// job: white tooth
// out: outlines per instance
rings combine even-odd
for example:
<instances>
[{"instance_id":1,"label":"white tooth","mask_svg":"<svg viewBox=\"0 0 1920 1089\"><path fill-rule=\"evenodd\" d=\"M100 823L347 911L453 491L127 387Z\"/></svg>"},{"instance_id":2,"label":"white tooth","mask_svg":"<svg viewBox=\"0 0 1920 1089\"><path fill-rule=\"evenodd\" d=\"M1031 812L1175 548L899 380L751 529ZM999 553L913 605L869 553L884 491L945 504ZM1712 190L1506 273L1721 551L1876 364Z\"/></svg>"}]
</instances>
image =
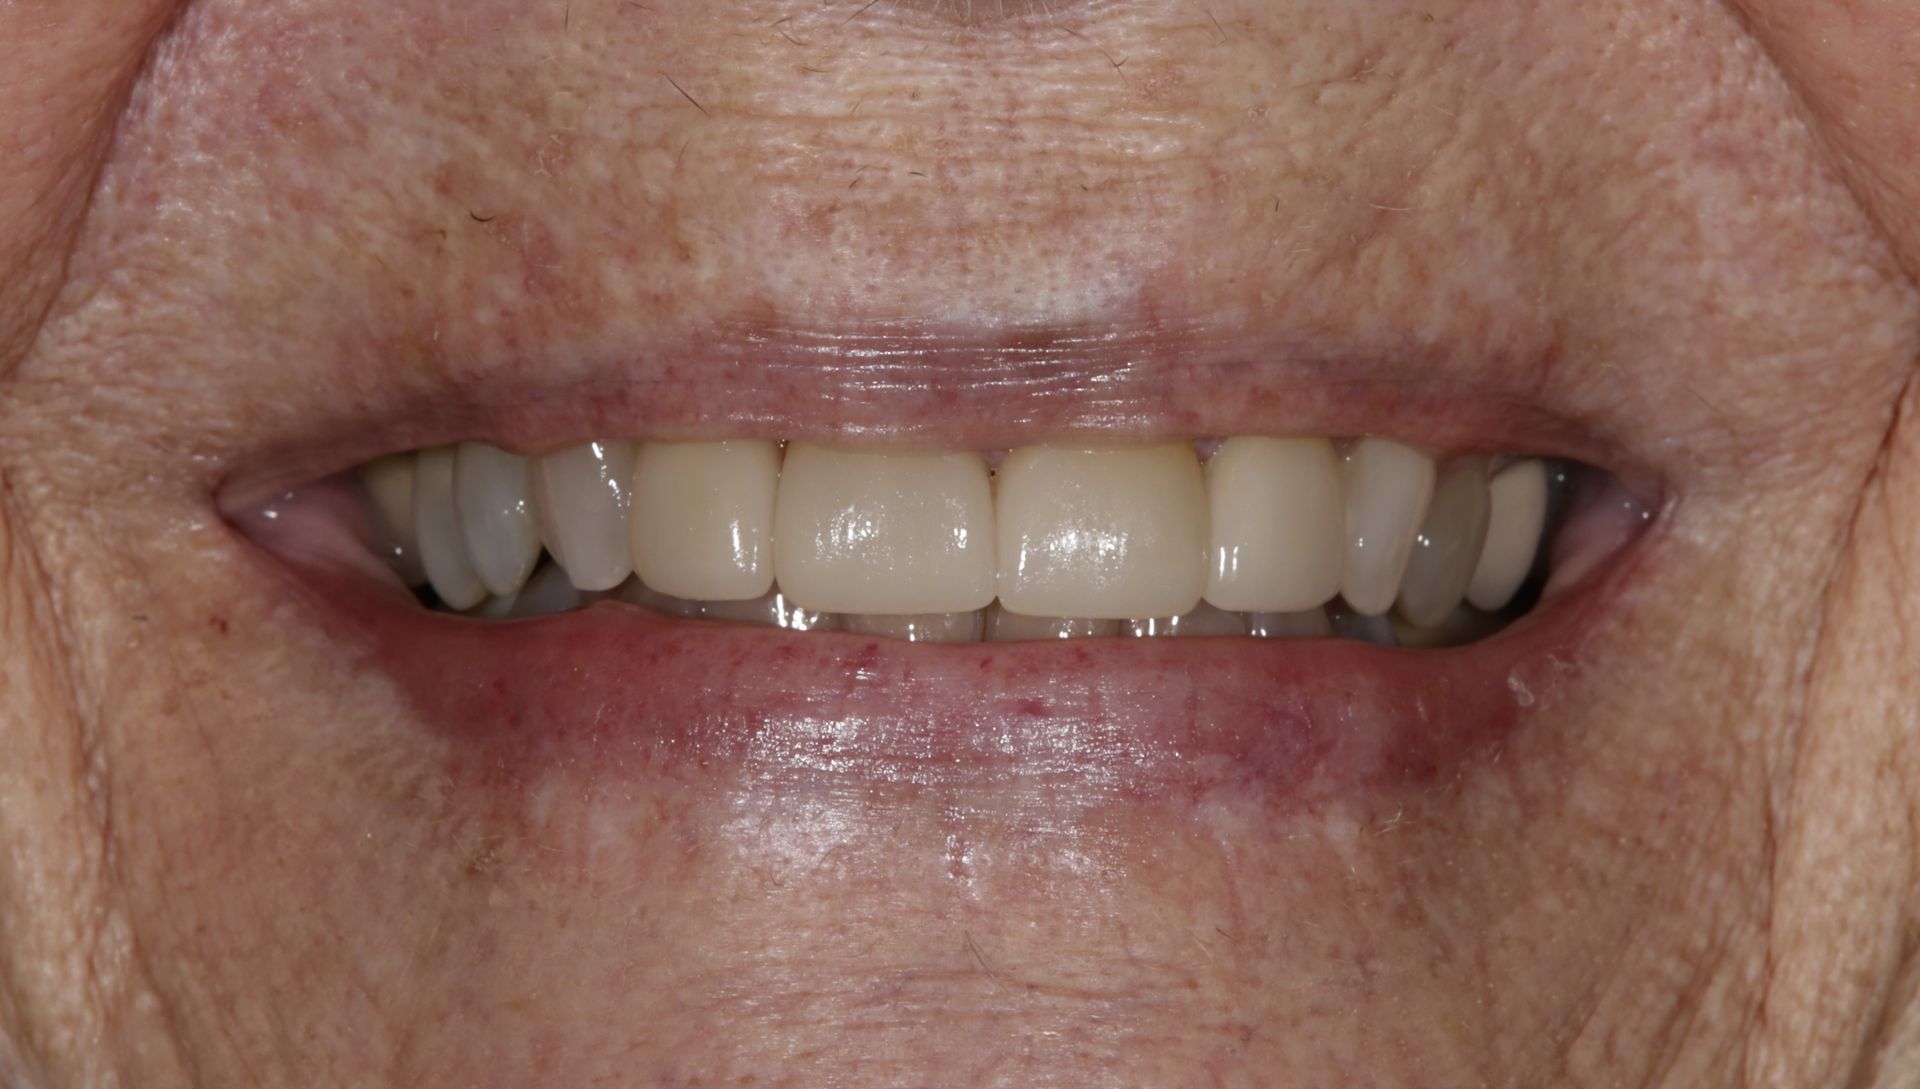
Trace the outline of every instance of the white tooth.
<instances>
[{"instance_id":1,"label":"white tooth","mask_svg":"<svg viewBox=\"0 0 1920 1089\"><path fill-rule=\"evenodd\" d=\"M475 572L491 593L498 596L512 595L526 581L541 553L540 535L531 511L529 466L525 458L482 443L462 443L456 452L454 472L454 495L465 544Z\"/></svg>"},{"instance_id":2,"label":"white tooth","mask_svg":"<svg viewBox=\"0 0 1920 1089\"><path fill-rule=\"evenodd\" d=\"M466 611L467 615L477 618L495 620L513 617L518 595L516 593L502 596L490 596L476 606Z\"/></svg>"},{"instance_id":3,"label":"white tooth","mask_svg":"<svg viewBox=\"0 0 1920 1089\"><path fill-rule=\"evenodd\" d=\"M1030 616L1008 612L996 603L987 610L986 639L995 642L1009 642L1115 636L1119 633L1120 621Z\"/></svg>"},{"instance_id":4,"label":"white tooth","mask_svg":"<svg viewBox=\"0 0 1920 1089\"><path fill-rule=\"evenodd\" d=\"M415 456L412 452L382 456L360 466L357 472L372 507L375 546L378 552L393 565L397 573L408 586L419 586L426 582L413 525L412 501L415 470Z\"/></svg>"},{"instance_id":5,"label":"white tooth","mask_svg":"<svg viewBox=\"0 0 1920 1089\"><path fill-rule=\"evenodd\" d=\"M1238 636L1248 634L1247 618L1241 614L1222 610L1203 602L1188 614L1163 618L1136 619L1126 622L1127 634L1137 637L1180 636Z\"/></svg>"},{"instance_id":6,"label":"white tooth","mask_svg":"<svg viewBox=\"0 0 1920 1089\"><path fill-rule=\"evenodd\" d=\"M834 614L819 612L798 607L777 590L753 601L708 602L702 605L702 615L707 619L737 623L777 627L797 631L836 631L842 628L842 618Z\"/></svg>"},{"instance_id":7,"label":"white tooth","mask_svg":"<svg viewBox=\"0 0 1920 1089\"><path fill-rule=\"evenodd\" d=\"M587 591L605 591L617 587L632 572L628 524L634 456L631 443L621 441L590 442L534 459L532 473L534 508L543 541L577 588Z\"/></svg>"},{"instance_id":8,"label":"white tooth","mask_svg":"<svg viewBox=\"0 0 1920 1089\"><path fill-rule=\"evenodd\" d=\"M510 614L514 618L534 617L569 611L583 605L583 597L560 566L553 562L539 566L515 598Z\"/></svg>"},{"instance_id":9,"label":"white tooth","mask_svg":"<svg viewBox=\"0 0 1920 1089\"><path fill-rule=\"evenodd\" d=\"M1324 439L1244 436L1227 439L1205 466L1211 524L1206 600L1219 608L1240 611L1293 612L1319 607L1341 591L1345 513L1341 464L1330 442Z\"/></svg>"},{"instance_id":10,"label":"white tooth","mask_svg":"<svg viewBox=\"0 0 1920 1089\"><path fill-rule=\"evenodd\" d=\"M984 610L937 614L899 615L854 614L844 617L846 630L851 633L881 636L913 642L964 643L981 641L984 628Z\"/></svg>"},{"instance_id":11,"label":"white tooth","mask_svg":"<svg viewBox=\"0 0 1920 1089\"><path fill-rule=\"evenodd\" d=\"M1490 505L1486 462L1480 458L1459 465L1437 484L1401 583L1397 610L1413 628L1431 628L1439 625L1462 603L1487 535Z\"/></svg>"},{"instance_id":12,"label":"white tooth","mask_svg":"<svg viewBox=\"0 0 1920 1089\"><path fill-rule=\"evenodd\" d=\"M776 489L780 471L780 448L770 440L727 441L641 444L638 449L633 482L631 538L634 569L650 588L682 599L749 600L765 596L775 582L772 537Z\"/></svg>"},{"instance_id":13,"label":"white tooth","mask_svg":"<svg viewBox=\"0 0 1920 1089\"><path fill-rule=\"evenodd\" d=\"M413 490L413 524L423 566L434 591L451 610L464 610L475 606L487 597L487 590L473 570L461 538L453 496L454 451L449 447L437 447L418 451Z\"/></svg>"},{"instance_id":14,"label":"white tooth","mask_svg":"<svg viewBox=\"0 0 1920 1089\"><path fill-rule=\"evenodd\" d=\"M703 615L703 607L701 602L661 593L652 589L636 576L624 581L614 595L619 600L644 607L663 614L680 618L697 618Z\"/></svg>"},{"instance_id":15,"label":"white tooth","mask_svg":"<svg viewBox=\"0 0 1920 1089\"><path fill-rule=\"evenodd\" d=\"M1332 628L1324 607L1289 613L1252 613L1248 619L1248 632L1251 636L1266 638L1325 638L1332 635Z\"/></svg>"},{"instance_id":16,"label":"white tooth","mask_svg":"<svg viewBox=\"0 0 1920 1089\"><path fill-rule=\"evenodd\" d=\"M1495 475L1489 486L1490 516L1485 545L1472 575L1467 592L1468 601L1477 609L1490 612L1504 608L1519 589L1533 565L1545 523L1548 489L1546 466L1538 459L1516 462Z\"/></svg>"},{"instance_id":17,"label":"white tooth","mask_svg":"<svg viewBox=\"0 0 1920 1089\"><path fill-rule=\"evenodd\" d=\"M797 441L788 448L779 484L774 533L775 564L781 592L809 608L842 613L918 614L973 611L983 607L994 597L994 517L990 482L984 459L977 453L884 453L839 451Z\"/></svg>"},{"instance_id":18,"label":"white tooth","mask_svg":"<svg viewBox=\"0 0 1920 1089\"><path fill-rule=\"evenodd\" d=\"M1327 614L1332 633L1341 638L1366 642L1387 647L1398 646L1397 636L1391 617L1384 615L1362 615L1338 603L1326 607Z\"/></svg>"},{"instance_id":19,"label":"white tooth","mask_svg":"<svg viewBox=\"0 0 1920 1089\"><path fill-rule=\"evenodd\" d=\"M1171 443L1152 447L1096 449L1038 446L1012 450L999 470L997 506L1000 601L1008 610L1034 616L1066 616L1121 620L1144 616L1171 616L1189 612L1198 604L1205 585L1206 494L1201 470L1191 443Z\"/></svg>"},{"instance_id":20,"label":"white tooth","mask_svg":"<svg viewBox=\"0 0 1920 1089\"><path fill-rule=\"evenodd\" d=\"M1341 592L1352 611L1368 616L1382 615L1392 607L1434 487L1435 466L1427 455L1391 440L1371 437L1358 440L1348 452L1346 466L1346 539Z\"/></svg>"}]
</instances>

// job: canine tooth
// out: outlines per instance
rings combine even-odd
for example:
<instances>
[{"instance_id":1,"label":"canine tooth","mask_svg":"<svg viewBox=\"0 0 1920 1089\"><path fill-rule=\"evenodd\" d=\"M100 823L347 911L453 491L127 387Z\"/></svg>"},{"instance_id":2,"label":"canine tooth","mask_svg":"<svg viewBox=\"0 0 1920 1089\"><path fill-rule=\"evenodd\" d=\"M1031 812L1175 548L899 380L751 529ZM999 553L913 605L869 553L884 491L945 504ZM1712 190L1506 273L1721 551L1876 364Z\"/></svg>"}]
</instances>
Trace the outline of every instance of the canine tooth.
<instances>
[{"instance_id":1,"label":"canine tooth","mask_svg":"<svg viewBox=\"0 0 1920 1089\"><path fill-rule=\"evenodd\" d=\"M454 499L469 560L480 581L496 596L512 595L526 581L541 553L540 533L532 515L530 470L526 459L483 443L462 443L457 449L454 462Z\"/></svg>"},{"instance_id":2,"label":"canine tooth","mask_svg":"<svg viewBox=\"0 0 1920 1089\"><path fill-rule=\"evenodd\" d=\"M780 480L774 520L775 565L781 592L795 602L824 611L889 615L972 611L982 608L994 597L994 516L991 487L985 462L978 453L884 453L835 450L797 441L788 447Z\"/></svg>"},{"instance_id":3,"label":"canine tooth","mask_svg":"<svg viewBox=\"0 0 1920 1089\"><path fill-rule=\"evenodd\" d=\"M1243 436L1227 439L1208 461L1205 469L1211 522L1206 600L1222 610L1293 612L1319 607L1340 592L1346 515L1340 462L1330 442L1322 438Z\"/></svg>"},{"instance_id":4,"label":"canine tooth","mask_svg":"<svg viewBox=\"0 0 1920 1089\"><path fill-rule=\"evenodd\" d=\"M1248 634L1247 618L1241 614L1222 610L1203 602L1190 612L1179 616L1129 620L1126 625L1127 634L1136 637L1188 636L1238 636Z\"/></svg>"},{"instance_id":5,"label":"canine tooth","mask_svg":"<svg viewBox=\"0 0 1920 1089\"><path fill-rule=\"evenodd\" d=\"M423 585L427 580L421 563L413 523L412 500L415 471L415 454L409 452L380 457L360 466L357 473L373 510L375 549L393 565L398 574L409 587Z\"/></svg>"},{"instance_id":6,"label":"canine tooth","mask_svg":"<svg viewBox=\"0 0 1920 1089\"><path fill-rule=\"evenodd\" d=\"M1385 614L1373 615L1361 614L1336 602L1327 608L1327 616L1333 635L1342 638L1365 642L1386 647L1398 647L1398 638L1391 618Z\"/></svg>"},{"instance_id":7,"label":"canine tooth","mask_svg":"<svg viewBox=\"0 0 1920 1089\"><path fill-rule=\"evenodd\" d=\"M1067 616L1122 620L1135 617L1180 615L1194 610L1205 587L1206 494L1201 470L1191 443L1170 443L1150 447L1100 449L1036 446L1013 450L999 470L997 503L1000 600L1009 611L1038 616Z\"/></svg>"},{"instance_id":8,"label":"canine tooth","mask_svg":"<svg viewBox=\"0 0 1920 1089\"><path fill-rule=\"evenodd\" d=\"M651 589L682 598L708 600L751 600L768 594L774 582L773 527L776 489L780 471L780 453L776 442L759 440L647 443L638 446L632 487L631 540L634 569Z\"/></svg>"},{"instance_id":9,"label":"canine tooth","mask_svg":"<svg viewBox=\"0 0 1920 1089\"><path fill-rule=\"evenodd\" d=\"M1328 638L1334 633L1324 607L1288 613L1258 612L1248 616L1248 635L1264 638Z\"/></svg>"},{"instance_id":10,"label":"canine tooth","mask_svg":"<svg viewBox=\"0 0 1920 1089\"><path fill-rule=\"evenodd\" d=\"M435 447L418 452L412 496L414 530L425 572L436 594L452 610L466 610L486 599L488 591L472 567L463 544L453 494L454 452L450 447Z\"/></svg>"},{"instance_id":11,"label":"canine tooth","mask_svg":"<svg viewBox=\"0 0 1920 1089\"><path fill-rule=\"evenodd\" d=\"M777 589L763 597L749 601L728 601L703 603L702 614L707 619L746 624L777 627L797 631L836 631L842 628L842 618L837 615L810 610L798 606Z\"/></svg>"},{"instance_id":12,"label":"canine tooth","mask_svg":"<svg viewBox=\"0 0 1920 1089\"><path fill-rule=\"evenodd\" d=\"M844 617L846 630L851 633L882 636L913 642L961 643L981 641L984 631L984 610L964 612L912 615L891 615L857 614Z\"/></svg>"},{"instance_id":13,"label":"canine tooth","mask_svg":"<svg viewBox=\"0 0 1920 1089\"><path fill-rule=\"evenodd\" d=\"M1368 436L1356 442L1348 452L1346 467L1346 535L1341 594L1352 611L1369 616L1382 615L1392 607L1434 488L1435 466L1427 455L1391 440Z\"/></svg>"},{"instance_id":14,"label":"canine tooth","mask_svg":"<svg viewBox=\"0 0 1920 1089\"><path fill-rule=\"evenodd\" d=\"M584 603L582 594L573 584L564 569L552 562L539 566L517 595L509 615L515 619L565 612L579 607Z\"/></svg>"},{"instance_id":15,"label":"canine tooth","mask_svg":"<svg viewBox=\"0 0 1920 1089\"><path fill-rule=\"evenodd\" d=\"M1120 621L1032 616L1008 612L996 602L986 613L986 640L997 642L1007 642L1115 636L1119 633Z\"/></svg>"},{"instance_id":16,"label":"canine tooth","mask_svg":"<svg viewBox=\"0 0 1920 1089\"><path fill-rule=\"evenodd\" d=\"M1525 580L1532 567L1544 527L1548 501L1548 476L1545 464L1535 458L1514 463L1495 475L1489 485L1490 515L1484 548L1470 578L1466 597L1475 608L1490 612L1504 608Z\"/></svg>"},{"instance_id":17,"label":"canine tooth","mask_svg":"<svg viewBox=\"0 0 1920 1089\"><path fill-rule=\"evenodd\" d=\"M666 615L682 618L697 618L705 615L702 602L661 593L646 585L638 576L627 578L614 594L619 600L644 607Z\"/></svg>"},{"instance_id":18,"label":"canine tooth","mask_svg":"<svg viewBox=\"0 0 1920 1089\"><path fill-rule=\"evenodd\" d=\"M534 459L532 475L534 507L541 535L552 555L581 591L613 590L632 572L628 526L633 460L632 444L624 441L594 441Z\"/></svg>"},{"instance_id":19,"label":"canine tooth","mask_svg":"<svg viewBox=\"0 0 1920 1089\"><path fill-rule=\"evenodd\" d=\"M1490 505L1486 463L1477 458L1456 468L1437 484L1401 583L1397 609L1405 620L1416 629L1439 627L1464 599L1487 536Z\"/></svg>"}]
</instances>

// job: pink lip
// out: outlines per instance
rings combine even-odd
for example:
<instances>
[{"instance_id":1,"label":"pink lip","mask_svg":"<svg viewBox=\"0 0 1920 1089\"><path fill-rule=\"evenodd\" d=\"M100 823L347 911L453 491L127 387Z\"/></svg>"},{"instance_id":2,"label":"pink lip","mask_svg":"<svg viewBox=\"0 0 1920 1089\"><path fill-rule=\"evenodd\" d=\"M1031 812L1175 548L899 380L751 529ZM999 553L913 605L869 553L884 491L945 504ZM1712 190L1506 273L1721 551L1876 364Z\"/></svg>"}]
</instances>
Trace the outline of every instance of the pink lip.
<instances>
[{"instance_id":1,"label":"pink lip","mask_svg":"<svg viewBox=\"0 0 1920 1089\"><path fill-rule=\"evenodd\" d=\"M1580 672L1588 639L1618 611L1608 587L1633 566L1629 555L1490 640L1445 651L1398 651L1342 640L1119 639L943 646L672 619L615 601L541 619L491 623L425 610L392 585L310 544L283 549L271 533L261 542L280 559L270 566L358 666L395 681L421 725L450 744L456 767L490 783L556 771L608 783L716 769L795 786L858 788L889 783L958 790L1019 777L1021 782L1115 800L1182 799L1235 787L1290 806L1328 795L1418 785L1448 778L1461 762L1488 754L1553 703L1551 690Z\"/></svg>"}]
</instances>

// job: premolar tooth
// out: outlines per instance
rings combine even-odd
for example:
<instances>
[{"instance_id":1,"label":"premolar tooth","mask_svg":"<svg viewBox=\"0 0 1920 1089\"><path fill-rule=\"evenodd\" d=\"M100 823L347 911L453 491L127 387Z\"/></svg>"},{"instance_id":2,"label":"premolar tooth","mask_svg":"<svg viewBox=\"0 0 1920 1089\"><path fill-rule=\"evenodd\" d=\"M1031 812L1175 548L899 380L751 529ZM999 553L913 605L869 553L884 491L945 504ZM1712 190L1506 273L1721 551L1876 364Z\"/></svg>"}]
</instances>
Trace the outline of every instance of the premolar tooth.
<instances>
[{"instance_id":1,"label":"premolar tooth","mask_svg":"<svg viewBox=\"0 0 1920 1089\"><path fill-rule=\"evenodd\" d=\"M1324 607L1289 613L1253 613L1248 616L1248 634L1260 638L1328 638L1334 633Z\"/></svg>"},{"instance_id":2,"label":"premolar tooth","mask_svg":"<svg viewBox=\"0 0 1920 1089\"><path fill-rule=\"evenodd\" d=\"M996 602L986 613L986 640L997 642L1008 642L1116 636L1121 622L1114 620L1030 616L1008 612Z\"/></svg>"},{"instance_id":3,"label":"premolar tooth","mask_svg":"<svg viewBox=\"0 0 1920 1089\"><path fill-rule=\"evenodd\" d=\"M994 596L994 516L991 487L984 459L978 453L882 453L833 450L797 441L789 446L780 480L774 522L775 565L781 592L809 608L841 613L900 614L963 612L983 608Z\"/></svg>"},{"instance_id":4,"label":"premolar tooth","mask_svg":"<svg viewBox=\"0 0 1920 1089\"><path fill-rule=\"evenodd\" d=\"M463 544L453 495L454 451L448 447L435 447L418 452L412 492L413 526L424 570L435 592L448 607L456 611L471 608L487 598L487 589L472 567Z\"/></svg>"},{"instance_id":5,"label":"premolar tooth","mask_svg":"<svg viewBox=\"0 0 1920 1089\"><path fill-rule=\"evenodd\" d=\"M412 505L416 455L412 452L382 456L359 467L357 474L365 490L372 510L376 551L393 565L397 573L408 586L419 586L427 581L419 556L418 543L414 530Z\"/></svg>"},{"instance_id":6,"label":"premolar tooth","mask_svg":"<svg viewBox=\"0 0 1920 1089\"><path fill-rule=\"evenodd\" d=\"M1351 610L1366 616L1380 616L1392 607L1434 488L1435 467L1428 455L1391 440L1368 436L1356 442L1348 452L1346 466L1346 537L1341 592Z\"/></svg>"},{"instance_id":7,"label":"premolar tooth","mask_svg":"<svg viewBox=\"0 0 1920 1089\"><path fill-rule=\"evenodd\" d=\"M706 614L702 602L661 593L651 588L636 576L625 580L616 593L616 597L620 600L647 608L663 614L679 618L698 618Z\"/></svg>"},{"instance_id":8,"label":"premolar tooth","mask_svg":"<svg viewBox=\"0 0 1920 1089\"><path fill-rule=\"evenodd\" d=\"M1226 440L1207 463L1205 472L1211 521L1206 600L1222 610L1296 612L1321 606L1341 590L1345 512L1340 462L1330 442L1322 438L1242 436Z\"/></svg>"},{"instance_id":9,"label":"premolar tooth","mask_svg":"<svg viewBox=\"0 0 1920 1089\"><path fill-rule=\"evenodd\" d=\"M631 442L599 441L586 443L537 458L533 464L532 479L535 514L545 545L579 590L600 591L615 589L632 572L628 522L634 456Z\"/></svg>"},{"instance_id":10,"label":"premolar tooth","mask_svg":"<svg viewBox=\"0 0 1920 1089\"><path fill-rule=\"evenodd\" d=\"M457 449L454 465L454 499L469 560L483 585L495 596L512 596L526 581L541 553L540 535L532 513L530 470L526 459L483 443L462 443Z\"/></svg>"},{"instance_id":11,"label":"premolar tooth","mask_svg":"<svg viewBox=\"0 0 1920 1089\"><path fill-rule=\"evenodd\" d=\"M645 443L638 447L633 481L631 539L634 569L651 589L680 598L720 601L758 599L769 592L774 582L773 523L781 453L773 441L740 440L707 442Z\"/></svg>"},{"instance_id":12,"label":"premolar tooth","mask_svg":"<svg viewBox=\"0 0 1920 1089\"><path fill-rule=\"evenodd\" d=\"M844 618L846 630L852 633L881 636L913 642L962 643L981 641L984 631L984 610L966 612L912 615L883 615L865 614L849 615Z\"/></svg>"},{"instance_id":13,"label":"premolar tooth","mask_svg":"<svg viewBox=\"0 0 1920 1089\"><path fill-rule=\"evenodd\" d=\"M1490 507L1486 462L1482 459L1473 459L1454 468L1436 486L1401 584L1397 608L1403 618L1414 628L1434 628L1442 624L1463 601L1487 536Z\"/></svg>"},{"instance_id":14,"label":"premolar tooth","mask_svg":"<svg viewBox=\"0 0 1920 1089\"><path fill-rule=\"evenodd\" d=\"M1189 613L1172 617L1129 620L1126 625L1127 634L1137 637L1186 636L1238 636L1248 634L1247 618L1240 614L1222 610L1203 602Z\"/></svg>"},{"instance_id":15,"label":"premolar tooth","mask_svg":"<svg viewBox=\"0 0 1920 1089\"><path fill-rule=\"evenodd\" d=\"M1505 607L1525 580L1532 567L1545 524L1548 501L1547 467L1535 458L1514 463L1495 475L1489 485L1490 515L1485 544L1468 584L1467 599L1476 608L1490 613Z\"/></svg>"},{"instance_id":16,"label":"premolar tooth","mask_svg":"<svg viewBox=\"0 0 1920 1089\"><path fill-rule=\"evenodd\" d=\"M838 615L806 609L798 606L777 589L761 598L748 601L709 602L702 605L702 616L711 620L776 627L796 631L838 631L844 624Z\"/></svg>"},{"instance_id":17,"label":"premolar tooth","mask_svg":"<svg viewBox=\"0 0 1920 1089\"><path fill-rule=\"evenodd\" d=\"M1200 467L1191 443L1170 443L1150 447L1095 449L1039 446L1014 450L999 469L997 506L1000 601L1007 609L1028 615L1089 617L1120 620L1144 616L1173 616L1193 611L1205 587L1206 492Z\"/></svg>"}]
</instances>

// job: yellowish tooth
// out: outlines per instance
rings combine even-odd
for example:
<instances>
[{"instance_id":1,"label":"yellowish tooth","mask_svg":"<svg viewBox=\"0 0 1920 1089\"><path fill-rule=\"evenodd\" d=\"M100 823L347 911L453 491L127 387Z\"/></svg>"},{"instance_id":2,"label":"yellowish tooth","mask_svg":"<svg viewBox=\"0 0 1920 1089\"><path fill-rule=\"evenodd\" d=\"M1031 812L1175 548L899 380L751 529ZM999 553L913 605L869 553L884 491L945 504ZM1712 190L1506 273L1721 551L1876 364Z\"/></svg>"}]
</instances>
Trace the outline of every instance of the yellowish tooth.
<instances>
[{"instance_id":1,"label":"yellowish tooth","mask_svg":"<svg viewBox=\"0 0 1920 1089\"><path fill-rule=\"evenodd\" d=\"M1068 616L1118 620L1189 612L1198 604L1205 585L1207 503L1202 472L1191 443L1171 443L1142 448L1027 447L1011 451L999 470L997 504L1000 602L1010 611L1035 616Z\"/></svg>"},{"instance_id":2,"label":"yellowish tooth","mask_svg":"<svg viewBox=\"0 0 1920 1089\"><path fill-rule=\"evenodd\" d=\"M1479 458L1458 464L1437 485L1403 577L1396 610L1413 628L1431 628L1440 625L1463 601L1487 536L1490 505L1486 462Z\"/></svg>"},{"instance_id":3,"label":"yellowish tooth","mask_svg":"<svg viewBox=\"0 0 1920 1089\"><path fill-rule=\"evenodd\" d=\"M532 512L530 470L527 459L483 443L463 443L456 449L454 469L454 497L467 553L478 576L492 594L505 598L517 592L531 572L541 552L540 535Z\"/></svg>"},{"instance_id":4,"label":"yellowish tooth","mask_svg":"<svg viewBox=\"0 0 1920 1089\"><path fill-rule=\"evenodd\" d=\"M545 545L579 590L606 591L616 588L632 573L628 523L634 456L632 444L624 441L594 441L539 457L534 462L532 477L535 514Z\"/></svg>"},{"instance_id":5,"label":"yellowish tooth","mask_svg":"<svg viewBox=\"0 0 1920 1089\"><path fill-rule=\"evenodd\" d=\"M781 452L773 441L739 440L707 442L645 443L639 446L634 470L631 533L634 568L650 589L675 597L715 601L757 599L770 592L775 578L772 535Z\"/></svg>"},{"instance_id":6,"label":"yellowish tooth","mask_svg":"<svg viewBox=\"0 0 1920 1089\"><path fill-rule=\"evenodd\" d=\"M1206 465L1211 528L1206 600L1219 608L1240 611L1293 612L1319 607L1340 592L1343 563L1345 501L1340 460L1326 438L1244 436L1227 439Z\"/></svg>"},{"instance_id":7,"label":"yellowish tooth","mask_svg":"<svg viewBox=\"0 0 1920 1089\"><path fill-rule=\"evenodd\" d=\"M538 568L515 598L508 614L515 619L543 616L568 611L579 607L584 603L582 594L572 583L564 570L555 563L545 563Z\"/></svg>"},{"instance_id":8,"label":"yellowish tooth","mask_svg":"<svg viewBox=\"0 0 1920 1089\"><path fill-rule=\"evenodd\" d=\"M435 447L418 451L412 495L414 531L425 572L435 592L448 607L456 611L470 609L486 599L489 593L470 564L458 522L453 493L454 451L449 447Z\"/></svg>"},{"instance_id":9,"label":"yellowish tooth","mask_svg":"<svg viewBox=\"0 0 1920 1089\"><path fill-rule=\"evenodd\" d=\"M966 612L899 616L889 616L866 614L849 615L844 618L846 630L851 633L880 636L912 642L960 643L978 642L982 639L984 627L984 610Z\"/></svg>"},{"instance_id":10,"label":"yellowish tooth","mask_svg":"<svg viewBox=\"0 0 1920 1089\"><path fill-rule=\"evenodd\" d=\"M388 560L405 583L410 586L423 585L428 581L420 561L417 539L414 532L412 504L416 454L409 452L380 457L359 467L357 475L366 491L372 510L375 546L382 558Z\"/></svg>"},{"instance_id":11,"label":"yellowish tooth","mask_svg":"<svg viewBox=\"0 0 1920 1089\"><path fill-rule=\"evenodd\" d=\"M1352 612L1369 617L1385 614L1393 605L1434 488L1435 468L1431 457L1387 438L1369 437L1358 440L1348 452L1346 463L1346 542L1341 593Z\"/></svg>"},{"instance_id":12,"label":"yellowish tooth","mask_svg":"<svg viewBox=\"0 0 1920 1089\"><path fill-rule=\"evenodd\" d=\"M966 612L984 607L994 596L994 516L990 482L984 459L978 453L886 453L836 450L797 441L788 447L780 481L774 521L775 568L782 594L807 608L830 612L891 615Z\"/></svg>"},{"instance_id":13,"label":"yellowish tooth","mask_svg":"<svg viewBox=\"0 0 1920 1089\"><path fill-rule=\"evenodd\" d=\"M649 588L639 577L631 577L622 584L616 594L619 600L644 607L666 615L682 618L697 618L705 615L702 602L664 594Z\"/></svg>"},{"instance_id":14,"label":"yellowish tooth","mask_svg":"<svg viewBox=\"0 0 1920 1089\"><path fill-rule=\"evenodd\" d=\"M1107 637L1119 634L1120 622L1116 620L1102 620L1029 616L1008 612L996 602L987 611L985 638L989 641L1008 642Z\"/></svg>"},{"instance_id":15,"label":"yellowish tooth","mask_svg":"<svg viewBox=\"0 0 1920 1089\"><path fill-rule=\"evenodd\" d=\"M1253 613L1248 616L1248 634L1260 638L1326 638L1334 634L1325 607L1290 613Z\"/></svg>"},{"instance_id":16,"label":"yellowish tooth","mask_svg":"<svg viewBox=\"0 0 1920 1089\"><path fill-rule=\"evenodd\" d=\"M1546 522L1548 488L1546 466L1535 458L1514 463L1495 475L1489 485L1490 515L1484 548L1474 569L1466 595L1473 607L1489 613L1504 608L1523 584L1534 562Z\"/></svg>"},{"instance_id":17,"label":"yellowish tooth","mask_svg":"<svg viewBox=\"0 0 1920 1089\"><path fill-rule=\"evenodd\" d=\"M824 613L800 607L777 590L752 601L727 601L702 603L702 616L710 620L775 627L796 631L839 631L843 626L843 619L836 614Z\"/></svg>"},{"instance_id":18,"label":"yellowish tooth","mask_svg":"<svg viewBox=\"0 0 1920 1089\"><path fill-rule=\"evenodd\" d=\"M1179 616L1131 620L1127 622L1126 633L1135 637L1189 636L1238 636L1248 634L1247 618L1242 615L1222 610L1203 602L1190 612Z\"/></svg>"}]
</instances>

